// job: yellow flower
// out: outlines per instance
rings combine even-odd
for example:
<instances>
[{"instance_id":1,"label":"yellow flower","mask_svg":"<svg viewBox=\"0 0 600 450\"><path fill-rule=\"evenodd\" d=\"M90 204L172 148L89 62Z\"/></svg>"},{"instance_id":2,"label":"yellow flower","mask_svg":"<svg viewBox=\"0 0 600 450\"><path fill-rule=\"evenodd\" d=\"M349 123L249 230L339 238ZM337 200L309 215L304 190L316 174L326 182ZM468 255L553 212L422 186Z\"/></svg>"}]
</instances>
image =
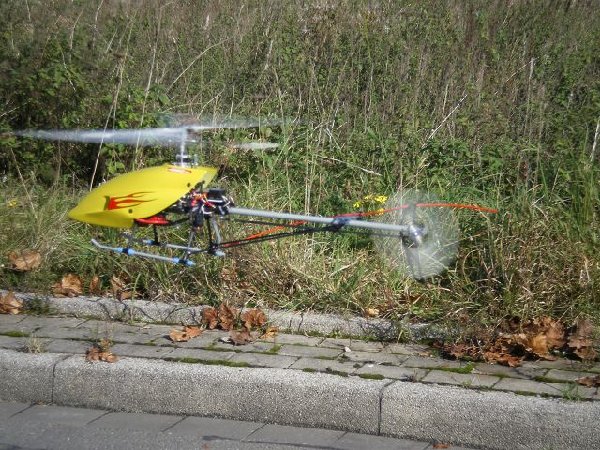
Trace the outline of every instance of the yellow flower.
<instances>
[{"instance_id":1,"label":"yellow flower","mask_svg":"<svg viewBox=\"0 0 600 450\"><path fill-rule=\"evenodd\" d=\"M7 206L10 208L14 208L14 207L18 206L18 201L16 199L12 199L7 202Z\"/></svg>"},{"instance_id":2,"label":"yellow flower","mask_svg":"<svg viewBox=\"0 0 600 450\"><path fill-rule=\"evenodd\" d=\"M369 195L364 196L362 200L356 201L353 205L354 209L367 208L371 207L375 204L384 204L388 199L388 197L384 195L369 194Z\"/></svg>"}]
</instances>

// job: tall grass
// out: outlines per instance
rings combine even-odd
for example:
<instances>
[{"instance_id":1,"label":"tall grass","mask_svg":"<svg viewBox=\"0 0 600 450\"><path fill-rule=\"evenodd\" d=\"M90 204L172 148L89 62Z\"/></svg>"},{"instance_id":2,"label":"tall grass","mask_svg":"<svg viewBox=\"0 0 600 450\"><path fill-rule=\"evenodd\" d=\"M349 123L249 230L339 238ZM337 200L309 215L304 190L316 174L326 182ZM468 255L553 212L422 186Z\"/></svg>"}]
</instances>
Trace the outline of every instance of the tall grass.
<instances>
[{"instance_id":1,"label":"tall grass","mask_svg":"<svg viewBox=\"0 0 600 450\"><path fill-rule=\"evenodd\" d=\"M492 323L509 314L524 316L543 314L570 318L585 314L600 320L598 291L599 201L597 126L600 115L600 9L594 1L486 2L439 1L407 2L326 1L320 2L242 1L100 1L95 3L55 0L49 3L7 1L0 4L0 56L2 61L0 126L4 129L70 127L134 127L161 124L162 113L187 111L206 116L215 112L300 118L298 127L268 130L269 138L282 144L278 151L255 154L212 152L209 162L226 166L219 184L230 189L239 205L322 214L345 212L367 194L393 194L400 186L436 192L444 200L480 203L500 209L496 216L459 212L463 237L457 264L438 280L420 284L384 267L367 242L345 236L305 238L236 250L229 259L202 261L197 269L188 270L96 253L86 242L94 230L65 221L64 213L75 200L75 191L124 171L162 161L169 152L105 146L93 173L98 147L2 140L16 155L0 152L1 170L11 176L3 190L4 199L24 198L24 185L35 193L53 186L45 196L35 195L17 209L3 205L1 251L27 245L42 249L47 263L38 274L17 275L2 271L2 284L25 288L43 285L41 278L55 278L67 270L110 277L113 272L126 272L147 297L207 301L256 302L293 309L348 310L358 312L377 305L390 316L440 319L461 317ZM218 140L240 136L225 132ZM17 167L27 183L17 181Z\"/></svg>"}]
</instances>

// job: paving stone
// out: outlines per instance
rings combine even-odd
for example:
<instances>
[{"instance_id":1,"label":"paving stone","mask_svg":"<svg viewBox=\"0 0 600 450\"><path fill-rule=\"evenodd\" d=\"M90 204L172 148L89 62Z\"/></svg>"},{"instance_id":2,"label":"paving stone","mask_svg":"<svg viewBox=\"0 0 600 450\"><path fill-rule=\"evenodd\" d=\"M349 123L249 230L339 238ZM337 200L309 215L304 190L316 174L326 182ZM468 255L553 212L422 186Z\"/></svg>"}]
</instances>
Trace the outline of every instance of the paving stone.
<instances>
[{"instance_id":1,"label":"paving stone","mask_svg":"<svg viewBox=\"0 0 600 450\"><path fill-rule=\"evenodd\" d=\"M62 339L44 339L41 345L43 349L47 352L52 353L59 353L80 354L85 355L86 351L91 348L93 344L88 341L82 341Z\"/></svg>"},{"instance_id":2,"label":"paving stone","mask_svg":"<svg viewBox=\"0 0 600 450\"><path fill-rule=\"evenodd\" d=\"M153 343L154 338L148 336L142 335L136 335L125 333L109 333L109 338L112 342L116 343L131 344L137 344L141 345L146 344Z\"/></svg>"},{"instance_id":3,"label":"paving stone","mask_svg":"<svg viewBox=\"0 0 600 450\"><path fill-rule=\"evenodd\" d=\"M17 338L1 335L0 336L0 347L2 348L20 351L25 348L26 342L28 338L22 337Z\"/></svg>"},{"instance_id":4,"label":"paving stone","mask_svg":"<svg viewBox=\"0 0 600 450\"><path fill-rule=\"evenodd\" d=\"M199 349L193 349L175 348L172 353L167 356L170 358L177 358L175 359L184 358L197 359L203 361L225 361L231 359L235 353L233 352L218 351L214 351Z\"/></svg>"},{"instance_id":5,"label":"paving stone","mask_svg":"<svg viewBox=\"0 0 600 450\"><path fill-rule=\"evenodd\" d=\"M346 347L350 348L352 351L363 352L380 352L383 348L383 344L380 342L372 342L364 341L353 339L343 339L325 338L318 346L324 347L339 348L343 350Z\"/></svg>"},{"instance_id":6,"label":"paving stone","mask_svg":"<svg viewBox=\"0 0 600 450\"><path fill-rule=\"evenodd\" d=\"M524 361L520 367L527 369L544 369L577 370L585 370L586 364L580 361L575 361L564 358L560 358L553 361L546 361L542 360L538 361Z\"/></svg>"},{"instance_id":7,"label":"paving stone","mask_svg":"<svg viewBox=\"0 0 600 450\"><path fill-rule=\"evenodd\" d=\"M28 335L34 333L36 329L35 327L31 327L24 325L19 324L21 323L4 323L0 322L0 336L12 337L8 335L21 334L26 334ZM0 317L6 316L4 314L0 314Z\"/></svg>"},{"instance_id":8,"label":"paving stone","mask_svg":"<svg viewBox=\"0 0 600 450\"><path fill-rule=\"evenodd\" d=\"M39 329L43 327L47 327L51 328L56 327L69 328L73 327L74 328L86 322L84 319L60 317L34 316L25 316L23 321L19 324L32 330Z\"/></svg>"},{"instance_id":9,"label":"paving stone","mask_svg":"<svg viewBox=\"0 0 600 450\"><path fill-rule=\"evenodd\" d=\"M483 375L468 373L470 374L465 374L447 371L437 370L432 370L420 381L430 383L458 385L466 387L491 387L501 379L495 376Z\"/></svg>"},{"instance_id":10,"label":"paving stone","mask_svg":"<svg viewBox=\"0 0 600 450\"><path fill-rule=\"evenodd\" d=\"M431 349L427 345L412 344L389 343L384 346L383 350L384 352L395 353L410 356L419 356L420 353L427 352Z\"/></svg>"},{"instance_id":11,"label":"paving stone","mask_svg":"<svg viewBox=\"0 0 600 450\"><path fill-rule=\"evenodd\" d=\"M384 363L391 364L399 365L406 360L407 356L398 355L390 353L382 353L351 351L353 352L345 352L340 355L338 359L342 361L347 361L382 364Z\"/></svg>"},{"instance_id":12,"label":"paving stone","mask_svg":"<svg viewBox=\"0 0 600 450\"><path fill-rule=\"evenodd\" d=\"M266 352L272 349L274 345L268 342L258 341L243 345L234 345L231 343L227 343L219 341L210 347L216 349L221 349L226 351L247 352L260 352L258 353Z\"/></svg>"},{"instance_id":13,"label":"paving stone","mask_svg":"<svg viewBox=\"0 0 600 450\"><path fill-rule=\"evenodd\" d=\"M355 372L356 368L353 363L345 363L334 360L327 360L303 357L299 359L293 364L289 368L301 370L307 369L322 372L342 372L346 374L351 374Z\"/></svg>"},{"instance_id":14,"label":"paving stone","mask_svg":"<svg viewBox=\"0 0 600 450\"><path fill-rule=\"evenodd\" d=\"M515 367L514 369L516 373L528 379L532 379L537 377L541 377L545 376L549 369L536 366L529 365L525 364L524 366Z\"/></svg>"},{"instance_id":15,"label":"paving stone","mask_svg":"<svg viewBox=\"0 0 600 450\"><path fill-rule=\"evenodd\" d=\"M522 379L529 379L526 375L518 372L515 368L510 367L496 364L482 363L476 363L474 367L473 373L483 374L490 375L497 375L501 377L506 377Z\"/></svg>"},{"instance_id":16,"label":"paving stone","mask_svg":"<svg viewBox=\"0 0 600 450\"><path fill-rule=\"evenodd\" d=\"M251 434L246 440L249 442L259 442L283 444L290 444L312 446L320 446L324 447L331 446L343 436L345 432L341 431L328 430L324 429L312 429L308 431L300 428L287 426L268 424Z\"/></svg>"},{"instance_id":17,"label":"paving stone","mask_svg":"<svg viewBox=\"0 0 600 450\"><path fill-rule=\"evenodd\" d=\"M294 345L317 346L325 339L322 337L316 337L300 335L290 334L276 334L273 338L261 340L261 341L266 342L273 342L279 345L289 344Z\"/></svg>"},{"instance_id":18,"label":"paving stone","mask_svg":"<svg viewBox=\"0 0 600 450\"><path fill-rule=\"evenodd\" d=\"M114 342L137 343L145 342L151 339L143 331L143 325L134 325L111 321L103 321L89 320L76 327L81 336L88 336L93 339L98 339L107 338Z\"/></svg>"},{"instance_id":19,"label":"paving stone","mask_svg":"<svg viewBox=\"0 0 600 450\"><path fill-rule=\"evenodd\" d=\"M198 336L186 342L177 342L175 343L165 336L165 337L171 345L175 345L182 348L198 348L217 347L220 338L228 336L227 332L214 331L205 331ZM224 348L227 346L232 347L232 344L226 344L222 343Z\"/></svg>"},{"instance_id":20,"label":"paving stone","mask_svg":"<svg viewBox=\"0 0 600 450\"><path fill-rule=\"evenodd\" d=\"M316 347L311 347L295 345L283 345L277 354L283 355L296 356L301 357L322 358L334 358L340 355L342 351L337 349Z\"/></svg>"},{"instance_id":21,"label":"paving stone","mask_svg":"<svg viewBox=\"0 0 600 450\"><path fill-rule=\"evenodd\" d=\"M0 401L0 421L4 421L14 415L23 411L31 406L29 403L12 402L8 402Z\"/></svg>"},{"instance_id":22,"label":"paving stone","mask_svg":"<svg viewBox=\"0 0 600 450\"><path fill-rule=\"evenodd\" d=\"M287 368L297 361L297 357L273 354L249 353L235 353L228 361L235 362L246 363L250 366L257 367Z\"/></svg>"},{"instance_id":23,"label":"paving stone","mask_svg":"<svg viewBox=\"0 0 600 450\"><path fill-rule=\"evenodd\" d=\"M152 337L167 336L174 327L173 325L168 325L146 324L139 324L140 328L140 332ZM208 331L204 332L208 334Z\"/></svg>"},{"instance_id":24,"label":"paving stone","mask_svg":"<svg viewBox=\"0 0 600 450\"><path fill-rule=\"evenodd\" d=\"M0 332L2 332L6 329L12 329L13 326L22 322L25 316L20 314L13 315L9 314L2 314L0 317Z\"/></svg>"},{"instance_id":25,"label":"paving stone","mask_svg":"<svg viewBox=\"0 0 600 450\"><path fill-rule=\"evenodd\" d=\"M112 340L127 343L144 343L156 340L162 338L167 338L174 326L163 325L135 324L124 324L112 322L112 326L102 328L102 322L96 321L89 321L79 327L99 331L106 331L112 334Z\"/></svg>"},{"instance_id":26,"label":"paving stone","mask_svg":"<svg viewBox=\"0 0 600 450\"><path fill-rule=\"evenodd\" d=\"M203 417L187 417L166 431L167 434L172 433L178 435L183 433L187 433L201 437L220 438L240 440L244 439L264 425L264 423L244 421L236 421L224 419Z\"/></svg>"},{"instance_id":27,"label":"paving stone","mask_svg":"<svg viewBox=\"0 0 600 450\"><path fill-rule=\"evenodd\" d=\"M583 369L586 371L592 372L596 374L600 374L600 366L596 365L591 365L593 366L585 366Z\"/></svg>"},{"instance_id":28,"label":"paving stone","mask_svg":"<svg viewBox=\"0 0 600 450\"><path fill-rule=\"evenodd\" d=\"M583 386L576 383L546 383L549 385L556 388L561 392L561 396L565 399L570 400L593 399L597 392L597 388Z\"/></svg>"},{"instance_id":29,"label":"paving stone","mask_svg":"<svg viewBox=\"0 0 600 450\"><path fill-rule=\"evenodd\" d=\"M116 356L126 356L142 358L160 358L171 357L175 349L171 347L166 347L146 345L122 344L115 344L110 349Z\"/></svg>"},{"instance_id":30,"label":"paving stone","mask_svg":"<svg viewBox=\"0 0 600 450\"><path fill-rule=\"evenodd\" d=\"M142 430L163 431L170 428L182 420L182 417L173 415L115 412L106 414L91 422L88 426L99 428L117 428L121 430Z\"/></svg>"},{"instance_id":31,"label":"paving stone","mask_svg":"<svg viewBox=\"0 0 600 450\"><path fill-rule=\"evenodd\" d=\"M439 358L431 358L415 356L411 356L404 361L402 365L407 367L430 368L459 368L463 367L467 365L467 363L462 363L458 361L452 361L446 360Z\"/></svg>"},{"instance_id":32,"label":"paving stone","mask_svg":"<svg viewBox=\"0 0 600 450\"><path fill-rule=\"evenodd\" d=\"M184 347L184 345L182 344L186 344L188 343L176 343L166 336L159 336L154 338L153 338L148 342L159 346ZM203 345L199 347L193 347L190 345L185 345L185 347L190 348L195 348L210 347L210 343L209 345Z\"/></svg>"},{"instance_id":33,"label":"paving stone","mask_svg":"<svg viewBox=\"0 0 600 450\"><path fill-rule=\"evenodd\" d=\"M76 319L64 319L69 322L63 323L59 322L51 322L42 326L35 331L35 335L39 337L44 337L62 339L82 339L97 340L106 337L110 337L110 333L106 332L103 330L94 330L86 328L81 328L76 326Z\"/></svg>"},{"instance_id":34,"label":"paving stone","mask_svg":"<svg viewBox=\"0 0 600 450\"><path fill-rule=\"evenodd\" d=\"M173 342L169 336L170 332L174 329L183 330L183 327L179 326L175 327L172 326L167 329L165 333L159 334L160 333L148 334L149 342L159 345L164 345L175 346L183 348L201 348L214 347L220 338L228 335L228 333L212 330L207 330L203 332L198 336L184 342Z\"/></svg>"},{"instance_id":35,"label":"paving stone","mask_svg":"<svg viewBox=\"0 0 600 450\"><path fill-rule=\"evenodd\" d=\"M568 370L550 369L545 375L546 378L554 380L565 381L571 381L575 382L578 379L584 377L593 377L597 375L596 373L590 372L572 371Z\"/></svg>"},{"instance_id":36,"label":"paving stone","mask_svg":"<svg viewBox=\"0 0 600 450\"><path fill-rule=\"evenodd\" d=\"M35 405L12 417L10 420L57 423L61 424L77 426L82 426L106 414L106 411L72 407L39 405Z\"/></svg>"},{"instance_id":37,"label":"paving stone","mask_svg":"<svg viewBox=\"0 0 600 450\"><path fill-rule=\"evenodd\" d=\"M520 393L543 394L562 397L563 395L561 388L567 388L568 385L561 385L538 382L530 380L504 378L494 385L492 389L499 390L510 391Z\"/></svg>"},{"instance_id":38,"label":"paving stone","mask_svg":"<svg viewBox=\"0 0 600 450\"><path fill-rule=\"evenodd\" d=\"M428 374L428 369L414 368L405 367L367 364L362 367L357 369L355 373L366 375L371 374L380 375L386 378L407 381L419 381Z\"/></svg>"},{"instance_id":39,"label":"paving stone","mask_svg":"<svg viewBox=\"0 0 600 450\"><path fill-rule=\"evenodd\" d=\"M331 447L347 450L424 450L428 448L430 444L426 442L411 441L402 439L390 438L382 436L375 436L348 432L335 442ZM452 450L456 450L456 447L451 447Z\"/></svg>"}]
</instances>

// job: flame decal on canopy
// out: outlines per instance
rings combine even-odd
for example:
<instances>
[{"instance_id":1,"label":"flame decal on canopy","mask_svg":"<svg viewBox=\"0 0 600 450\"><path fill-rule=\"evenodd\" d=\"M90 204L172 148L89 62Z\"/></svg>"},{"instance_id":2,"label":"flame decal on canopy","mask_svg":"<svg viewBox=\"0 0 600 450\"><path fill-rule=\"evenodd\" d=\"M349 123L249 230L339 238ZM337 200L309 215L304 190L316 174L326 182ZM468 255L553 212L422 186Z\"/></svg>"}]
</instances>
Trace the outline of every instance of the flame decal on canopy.
<instances>
[{"instance_id":1,"label":"flame decal on canopy","mask_svg":"<svg viewBox=\"0 0 600 450\"><path fill-rule=\"evenodd\" d=\"M135 192L124 196L118 196L114 197L106 196L106 201L105 210L112 210L121 209L129 207L134 207L144 203L150 202L155 200L155 198L149 199L142 199L147 194L152 194L152 192Z\"/></svg>"}]
</instances>

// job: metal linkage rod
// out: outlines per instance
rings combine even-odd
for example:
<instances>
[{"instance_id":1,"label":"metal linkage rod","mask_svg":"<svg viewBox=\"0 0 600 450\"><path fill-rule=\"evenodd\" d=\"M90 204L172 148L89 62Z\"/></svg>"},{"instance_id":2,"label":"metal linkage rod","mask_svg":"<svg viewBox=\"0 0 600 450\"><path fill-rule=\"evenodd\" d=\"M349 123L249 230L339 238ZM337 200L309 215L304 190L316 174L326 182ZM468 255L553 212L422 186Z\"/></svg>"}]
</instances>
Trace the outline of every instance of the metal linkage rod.
<instances>
[{"instance_id":1,"label":"metal linkage rod","mask_svg":"<svg viewBox=\"0 0 600 450\"><path fill-rule=\"evenodd\" d=\"M350 219L343 217L337 218L317 216L303 215L278 212L235 207L228 207L229 214L282 220L301 221L330 225L339 224L344 227L353 227L374 230L396 232L405 237L410 234L409 226L403 225L398 225L374 222L354 219Z\"/></svg>"}]
</instances>

